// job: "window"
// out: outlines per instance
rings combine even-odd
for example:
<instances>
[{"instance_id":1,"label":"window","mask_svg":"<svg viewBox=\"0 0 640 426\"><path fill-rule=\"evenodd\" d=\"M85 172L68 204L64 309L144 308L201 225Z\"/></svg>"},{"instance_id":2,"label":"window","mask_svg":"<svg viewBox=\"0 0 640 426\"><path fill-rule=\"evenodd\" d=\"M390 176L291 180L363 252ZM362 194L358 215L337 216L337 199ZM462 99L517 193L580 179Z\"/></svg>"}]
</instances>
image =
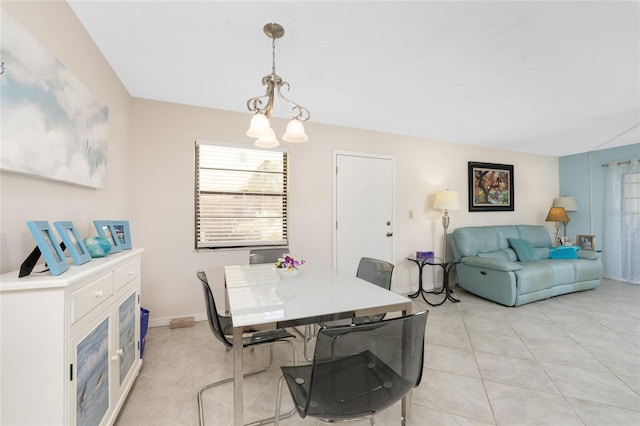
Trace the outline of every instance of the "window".
<instances>
[{"instance_id":1,"label":"window","mask_svg":"<svg viewBox=\"0 0 640 426\"><path fill-rule=\"evenodd\" d=\"M287 244L287 153L278 151L213 145L200 141L196 141L195 214L196 249L205 248L242 247Z\"/></svg>"}]
</instances>

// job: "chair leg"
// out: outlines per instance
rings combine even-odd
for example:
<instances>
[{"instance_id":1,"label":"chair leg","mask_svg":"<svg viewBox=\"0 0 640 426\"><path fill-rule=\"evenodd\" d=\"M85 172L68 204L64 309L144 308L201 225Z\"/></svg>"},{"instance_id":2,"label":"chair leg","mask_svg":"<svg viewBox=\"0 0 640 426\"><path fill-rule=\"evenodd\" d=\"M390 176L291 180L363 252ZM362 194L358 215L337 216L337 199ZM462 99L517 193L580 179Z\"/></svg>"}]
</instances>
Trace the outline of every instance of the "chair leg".
<instances>
[{"instance_id":1,"label":"chair leg","mask_svg":"<svg viewBox=\"0 0 640 426\"><path fill-rule=\"evenodd\" d=\"M294 365L297 365L297 357L295 347L292 341L286 340L275 342L269 345L269 361L267 365L243 374L243 378L259 373L268 369L273 364L273 344L278 343L286 343L291 347L293 354L293 361ZM233 381L233 376L204 386L198 391L199 425L204 426L204 419L202 399L202 393L207 390L220 385L228 383ZM266 424L259 421L251 424L251 425ZM293 409L289 416L290 417L293 413ZM274 420L272 420L266 423L270 423ZM282 418L286 418L286 416Z\"/></svg>"},{"instance_id":2,"label":"chair leg","mask_svg":"<svg viewBox=\"0 0 640 426\"><path fill-rule=\"evenodd\" d=\"M278 383L276 399L276 405L274 417L274 426L278 426L279 425L281 405L282 396L284 379L284 375L282 375L279 379Z\"/></svg>"},{"instance_id":3,"label":"chair leg","mask_svg":"<svg viewBox=\"0 0 640 426\"><path fill-rule=\"evenodd\" d=\"M313 360L313 355L309 355L308 352L308 347L309 347L308 343L309 341L315 333L315 329L313 332L311 328L311 327L315 327L315 325L305 325L305 334L303 343L304 343L303 355L306 360L310 362L314 361Z\"/></svg>"}]
</instances>

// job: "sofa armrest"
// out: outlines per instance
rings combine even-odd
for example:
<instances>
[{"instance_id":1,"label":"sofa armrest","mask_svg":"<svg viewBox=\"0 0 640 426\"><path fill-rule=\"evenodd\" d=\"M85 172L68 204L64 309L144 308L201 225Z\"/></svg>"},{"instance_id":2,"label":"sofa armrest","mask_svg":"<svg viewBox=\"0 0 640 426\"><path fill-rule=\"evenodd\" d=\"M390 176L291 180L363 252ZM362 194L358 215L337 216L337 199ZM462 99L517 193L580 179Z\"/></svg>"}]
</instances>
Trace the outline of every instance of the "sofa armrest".
<instances>
[{"instance_id":1,"label":"sofa armrest","mask_svg":"<svg viewBox=\"0 0 640 426\"><path fill-rule=\"evenodd\" d=\"M463 257L460 261L464 264L472 267L476 267L489 269L499 271L504 271L506 272L519 270L523 267L519 263L500 259L480 257L476 256L469 256Z\"/></svg>"},{"instance_id":2,"label":"sofa armrest","mask_svg":"<svg viewBox=\"0 0 640 426\"><path fill-rule=\"evenodd\" d=\"M582 259L597 260L598 258L598 253L594 251L590 250L578 250L577 252L578 258Z\"/></svg>"}]
</instances>

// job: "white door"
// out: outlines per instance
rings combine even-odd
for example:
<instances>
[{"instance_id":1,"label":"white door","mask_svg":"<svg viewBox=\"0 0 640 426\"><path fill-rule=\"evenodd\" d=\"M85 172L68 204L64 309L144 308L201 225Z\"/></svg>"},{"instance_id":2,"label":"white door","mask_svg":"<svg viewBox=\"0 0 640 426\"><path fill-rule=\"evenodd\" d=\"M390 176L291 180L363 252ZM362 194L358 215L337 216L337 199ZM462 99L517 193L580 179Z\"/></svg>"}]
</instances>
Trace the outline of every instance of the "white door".
<instances>
[{"instance_id":1,"label":"white door","mask_svg":"<svg viewBox=\"0 0 640 426\"><path fill-rule=\"evenodd\" d=\"M369 257L393 262L393 201L394 161L392 157L355 153L338 152L334 154L336 170L334 192L335 199L334 208L335 227L334 246L334 264L336 269L355 275L360 257Z\"/></svg>"}]
</instances>

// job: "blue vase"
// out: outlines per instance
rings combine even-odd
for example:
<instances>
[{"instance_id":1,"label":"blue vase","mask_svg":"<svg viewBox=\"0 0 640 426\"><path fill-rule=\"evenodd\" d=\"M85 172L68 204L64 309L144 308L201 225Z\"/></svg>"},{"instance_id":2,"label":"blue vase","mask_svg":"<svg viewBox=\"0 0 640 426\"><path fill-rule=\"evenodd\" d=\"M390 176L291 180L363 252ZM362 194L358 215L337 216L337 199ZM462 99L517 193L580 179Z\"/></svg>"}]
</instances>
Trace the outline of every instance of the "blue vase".
<instances>
[{"instance_id":1,"label":"blue vase","mask_svg":"<svg viewBox=\"0 0 640 426\"><path fill-rule=\"evenodd\" d=\"M104 257L108 255L111 249L111 243L108 238L100 236L93 237L88 237L84 239L84 243L92 258L97 258Z\"/></svg>"}]
</instances>

